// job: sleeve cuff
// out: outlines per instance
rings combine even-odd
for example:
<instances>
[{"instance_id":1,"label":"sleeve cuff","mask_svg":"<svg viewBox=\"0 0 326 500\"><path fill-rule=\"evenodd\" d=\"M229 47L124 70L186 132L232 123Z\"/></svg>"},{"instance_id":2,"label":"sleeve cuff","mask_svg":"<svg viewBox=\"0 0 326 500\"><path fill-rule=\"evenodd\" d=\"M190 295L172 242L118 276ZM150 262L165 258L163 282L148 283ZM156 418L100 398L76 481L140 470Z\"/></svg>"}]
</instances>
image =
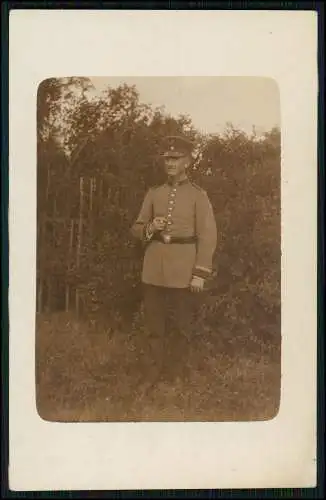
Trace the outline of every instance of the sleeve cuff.
<instances>
[{"instance_id":1,"label":"sleeve cuff","mask_svg":"<svg viewBox=\"0 0 326 500\"><path fill-rule=\"evenodd\" d=\"M199 267L195 267L193 271L193 275L198 277L201 278L206 279L210 277L211 275L211 270L207 268L201 267L197 266Z\"/></svg>"}]
</instances>

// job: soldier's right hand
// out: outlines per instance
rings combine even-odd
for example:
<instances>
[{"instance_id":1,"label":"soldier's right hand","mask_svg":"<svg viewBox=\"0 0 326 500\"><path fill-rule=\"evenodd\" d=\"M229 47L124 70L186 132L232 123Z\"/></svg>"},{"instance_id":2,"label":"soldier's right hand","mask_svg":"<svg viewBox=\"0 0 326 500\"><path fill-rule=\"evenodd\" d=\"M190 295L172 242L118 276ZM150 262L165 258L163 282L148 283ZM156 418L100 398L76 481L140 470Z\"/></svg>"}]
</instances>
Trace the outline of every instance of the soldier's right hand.
<instances>
[{"instance_id":1,"label":"soldier's right hand","mask_svg":"<svg viewBox=\"0 0 326 500\"><path fill-rule=\"evenodd\" d=\"M166 218L162 217L155 217L152 222L151 224L152 232L161 231L165 228L166 222Z\"/></svg>"}]
</instances>

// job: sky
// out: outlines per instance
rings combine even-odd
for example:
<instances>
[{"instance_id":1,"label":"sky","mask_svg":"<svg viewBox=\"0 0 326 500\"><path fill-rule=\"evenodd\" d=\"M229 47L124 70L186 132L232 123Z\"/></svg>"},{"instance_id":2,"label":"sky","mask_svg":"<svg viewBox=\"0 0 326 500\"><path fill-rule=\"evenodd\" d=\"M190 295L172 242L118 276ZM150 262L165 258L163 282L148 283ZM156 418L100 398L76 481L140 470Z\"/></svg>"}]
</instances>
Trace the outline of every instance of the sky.
<instances>
[{"instance_id":1,"label":"sky","mask_svg":"<svg viewBox=\"0 0 326 500\"><path fill-rule=\"evenodd\" d=\"M276 82L272 79L259 77L240 77L104 77L91 78L96 94L100 94L107 86L116 87L120 84L125 83L136 86L139 93L140 101L155 107L164 106L167 112L173 115L186 114L190 116L195 126L205 133L222 133L228 121L238 128L250 134L254 125L258 135L276 126L280 126L280 107L278 87Z\"/></svg>"}]
</instances>

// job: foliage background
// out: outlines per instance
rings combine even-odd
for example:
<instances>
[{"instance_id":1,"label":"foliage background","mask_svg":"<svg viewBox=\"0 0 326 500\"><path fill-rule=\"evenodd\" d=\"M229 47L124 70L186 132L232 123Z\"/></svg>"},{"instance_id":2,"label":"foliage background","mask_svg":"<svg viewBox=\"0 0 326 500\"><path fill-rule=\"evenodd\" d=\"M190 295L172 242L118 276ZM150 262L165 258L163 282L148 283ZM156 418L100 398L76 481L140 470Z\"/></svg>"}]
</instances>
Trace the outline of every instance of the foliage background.
<instances>
[{"instance_id":1,"label":"foliage background","mask_svg":"<svg viewBox=\"0 0 326 500\"><path fill-rule=\"evenodd\" d=\"M136 87L125 85L107 89L102 96L90 96L91 82L88 78L45 79L39 87L37 107L38 135L37 169L38 187L37 213L38 229L37 261L38 285L37 379L40 402L44 401L52 382L48 348L59 349L58 337L48 325L58 325L58 317L64 313L75 320L104 326L114 335L123 336L142 327L142 309L140 283L142 248L130 237L129 228L137 215L144 195L148 187L163 180L158 152L162 138L167 134L185 134L196 143L196 152L189 176L207 191L215 211L219 240L214 262L214 273L197 319L201 329L206 332L206 345L218 335L220 348L227 355L257 355L260 362L266 354L278 374L280 363L280 262L281 258L280 183L281 141L279 129L274 128L261 137L245 134L228 123L223 134L205 135L196 129L189 116L171 116L162 108L155 109L141 102ZM278 384L274 388L273 413L278 403ZM74 220L76 229L72 234L70 222Z\"/></svg>"}]
</instances>

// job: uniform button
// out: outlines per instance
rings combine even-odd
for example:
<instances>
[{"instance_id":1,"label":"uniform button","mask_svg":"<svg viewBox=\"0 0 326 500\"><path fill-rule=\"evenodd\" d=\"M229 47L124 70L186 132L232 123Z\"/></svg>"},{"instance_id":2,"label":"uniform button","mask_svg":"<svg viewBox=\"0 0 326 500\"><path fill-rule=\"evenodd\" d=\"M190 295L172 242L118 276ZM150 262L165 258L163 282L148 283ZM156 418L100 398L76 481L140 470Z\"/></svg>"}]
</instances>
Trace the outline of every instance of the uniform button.
<instances>
[{"instance_id":1,"label":"uniform button","mask_svg":"<svg viewBox=\"0 0 326 500\"><path fill-rule=\"evenodd\" d=\"M172 192L171 195L171 197L174 197L175 196L175 192Z\"/></svg>"},{"instance_id":2,"label":"uniform button","mask_svg":"<svg viewBox=\"0 0 326 500\"><path fill-rule=\"evenodd\" d=\"M172 221L170 220L168 220L167 224L170 225L172 224Z\"/></svg>"},{"instance_id":3,"label":"uniform button","mask_svg":"<svg viewBox=\"0 0 326 500\"><path fill-rule=\"evenodd\" d=\"M172 200L170 200L169 203L172 204L175 202Z\"/></svg>"}]
</instances>

